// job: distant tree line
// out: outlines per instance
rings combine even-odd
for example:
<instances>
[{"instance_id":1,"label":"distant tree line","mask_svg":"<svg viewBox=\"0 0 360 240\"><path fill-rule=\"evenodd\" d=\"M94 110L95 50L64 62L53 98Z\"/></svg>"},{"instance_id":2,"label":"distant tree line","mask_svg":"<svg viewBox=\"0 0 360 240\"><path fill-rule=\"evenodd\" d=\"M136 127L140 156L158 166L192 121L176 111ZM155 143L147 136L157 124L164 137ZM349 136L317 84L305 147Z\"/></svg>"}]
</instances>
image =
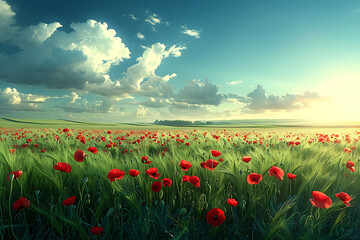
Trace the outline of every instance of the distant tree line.
<instances>
[{"instance_id":1,"label":"distant tree line","mask_svg":"<svg viewBox=\"0 0 360 240\"><path fill-rule=\"evenodd\" d=\"M205 121L195 121L177 120L157 120L153 123L157 125L175 126L183 126L200 125L209 125L213 124L213 122Z\"/></svg>"}]
</instances>

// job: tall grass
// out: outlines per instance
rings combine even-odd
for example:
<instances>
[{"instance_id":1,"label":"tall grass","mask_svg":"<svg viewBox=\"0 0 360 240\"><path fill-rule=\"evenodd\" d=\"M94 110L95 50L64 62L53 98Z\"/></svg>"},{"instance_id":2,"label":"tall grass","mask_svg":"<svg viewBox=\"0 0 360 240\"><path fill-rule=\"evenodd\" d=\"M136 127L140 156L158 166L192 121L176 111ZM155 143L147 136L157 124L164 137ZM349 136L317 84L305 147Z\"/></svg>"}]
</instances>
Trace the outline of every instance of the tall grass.
<instances>
[{"instance_id":1,"label":"tall grass","mask_svg":"<svg viewBox=\"0 0 360 240\"><path fill-rule=\"evenodd\" d=\"M359 135L352 128L340 134L341 143L317 142L316 130L299 129L295 132L282 131L272 132L270 138L267 130L223 131L213 132L203 136L204 131L174 130L151 131L150 136L157 132L157 139L147 137L139 143L131 144L149 131L134 132L130 130L115 131L110 135L104 130L85 130L86 144L82 144L76 137L79 131L75 130L68 136L60 131L35 129L24 134L16 129L1 129L0 144L0 239L61 239L265 239L358 239L360 235L360 202L358 198L360 178L358 163L359 145L355 140ZM146 169L156 166L161 174L159 180L166 177L174 180L170 187L163 187L159 193L152 192L151 185L155 180L145 174ZM312 191L324 191L334 202L329 209L316 209L309 201ZM218 227L213 227L206 222L206 213L213 208L221 208L225 213L226 221ZM201 167L200 163L211 158L211 149L220 151L224 160L212 171ZM287 173L294 173L298 177L292 181L285 177L283 181L269 176L268 171L272 166L280 167ZM30 207L21 211L10 211L9 206L22 196L31 201ZM111 183L105 176L113 167L126 172L124 177ZM189 183L182 183L183 175L198 176L201 180L201 185L198 189ZM263 174L263 180L257 185L247 184L246 177L253 172ZM56 171L52 166L58 162L67 162L73 167L71 173ZM348 208L334 194L339 192L346 192L353 198ZM89 156L81 163L74 161L73 154L78 149L83 149ZM89 232L90 227L100 225L105 229L97 238ZM73 206L63 207L62 200L74 195L78 198ZM186 172L182 171L178 164L182 158L194 165ZM7 179L8 173L21 169L24 173L12 182ZM356 163L356 172L351 172L344 166L349 159ZM263 139L263 144L249 144L242 139L246 133L249 141ZM227 198L234 198L239 202L235 208L227 204ZM293 147L289 146L288 142L299 137L301 144ZM127 172L135 168L141 172L137 177L131 177ZM89 146L95 146L100 151L96 154L86 151ZM110 137L119 147L106 148ZM148 156L151 164L145 165L140 160L142 156ZM244 155L253 157L249 164L241 161ZM356 146L352 153L344 153L343 148ZM18 131L25 138L15 139L13 134ZM25 148L21 147L30 137L33 141ZM329 134L345 130L337 129L323 132ZM14 154L9 151L14 145L19 146ZM346 134L350 134L351 143L344 141ZM97 136L105 136L107 141L101 142ZM213 138L211 134L220 135L219 141ZM115 140L120 136L125 136L126 140ZM311 137L316 139L311 143L306 143ZM186 143L180 143L177 138L184 139ZM53 133L59 136L59 141L54 138ZM45 154L39 150L47 148ZM33 143L40 144L37 149ZM163 154L164 147L169 150ZM184 138L185 133L190 139ZM123 153L126 148L129 152Z\"/></svg>"}]
</instances>

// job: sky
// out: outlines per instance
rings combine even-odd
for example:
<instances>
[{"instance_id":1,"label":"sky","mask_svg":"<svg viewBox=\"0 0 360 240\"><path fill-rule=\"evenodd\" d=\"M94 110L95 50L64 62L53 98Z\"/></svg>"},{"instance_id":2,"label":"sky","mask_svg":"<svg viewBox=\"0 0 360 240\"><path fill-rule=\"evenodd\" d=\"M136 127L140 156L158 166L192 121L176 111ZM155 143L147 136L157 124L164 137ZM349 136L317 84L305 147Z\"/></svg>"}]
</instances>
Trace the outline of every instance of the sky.
<instances>
[{"instance_id":1,"label":"sky","mask_svg":"<svg viewBox=\"0 0 360 240\"><path fill-rule=\"evenodd\" d=\"M200 1L138 1L82 1L56 0L48 1L0 0L0 117L28 119L63 119L102 122L152 122L156 120L198 120L202 121L244 119L300 119L318 122L349 121L360 121L360 113L357 109L360 103L360 3L356 1L323 0L281 1L218 1L214 0Z\"/></svg>"}]
</instances>

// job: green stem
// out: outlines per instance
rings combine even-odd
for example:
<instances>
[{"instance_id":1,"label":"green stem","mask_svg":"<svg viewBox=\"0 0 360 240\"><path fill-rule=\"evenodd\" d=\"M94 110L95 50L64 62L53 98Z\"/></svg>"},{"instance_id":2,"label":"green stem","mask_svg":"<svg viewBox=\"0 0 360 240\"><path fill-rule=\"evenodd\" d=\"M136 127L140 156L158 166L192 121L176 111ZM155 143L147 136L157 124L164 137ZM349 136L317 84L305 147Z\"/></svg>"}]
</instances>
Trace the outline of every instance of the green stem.
<instances>
[{"instance_id":1,"label":"green stem","mask_svg":"<svg viewBox=\"0 0 360 240\"><path fill-rule=\"evenodd\" d=\"M10 219L11 231L14 237L14 238L18 240L18 239L15 234L14 232L12 220L12 215L11 204L11 200L12 190L14 177L12 174L11 178L9 198L9 213Z\"/></svg>"}]
</instances>

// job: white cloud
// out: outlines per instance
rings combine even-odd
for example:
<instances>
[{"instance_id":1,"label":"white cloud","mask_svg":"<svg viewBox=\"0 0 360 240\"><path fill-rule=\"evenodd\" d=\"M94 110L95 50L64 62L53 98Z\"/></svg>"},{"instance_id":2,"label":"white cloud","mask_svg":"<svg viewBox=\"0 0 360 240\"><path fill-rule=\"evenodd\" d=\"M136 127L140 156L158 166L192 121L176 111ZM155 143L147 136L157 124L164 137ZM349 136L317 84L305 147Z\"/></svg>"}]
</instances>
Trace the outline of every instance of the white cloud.
<instances>
[{"instance_id":1,"label":"white cloud","mask_svg":"<svg viewBox=\"0 0 360 240\"><path fill-rule=\"evenodd\" d=\"M78 96L80 95L76 94L78 93L72 92L70 96L71 100L70 104L71 103L75 103L76 99L77 100L82 98Z\"/></svg>"},{"instance_id":2,"label":"white cloud","mask_svg":"<svg viewBox=\"0 0 360 240\"><path fill-rule=\"evenodd\" d=\"M136 110L136 116L139 117L145 117L147 114L149 110L149 109L141 105L140 104Z\"/></svg>"},{"instance_id":3,"label":"white cloud","mask_svg":"<svg viewBox=\"0 0 360 240\"><path fill-rule=\"evenodd\" d=\"M181 26L182 30L182 32L183 34L191 36L196 38L200 38L200 33L201 31L193 29L189 29L185 26Z\"/></svg>"},{"instance_id":4,"label":"white cloud","mask_svg":"<svg viewBox=\"0 0 360 240\"><path fill-rule=\"evenodd\" d=\"M145 19L145 22L147 22L154 26L157 24L160 24L161 23L161 19L159 18L157 14L153 14L149 16L147 16L149 17Z\"/></svg>"},{"instance_id":5,"label":"white cloud","mask_svg":"<svg viewBox=\"0 0 360 240\"><path fill-rule=\"evenodd\" d=\"M141 39L145 39L145 36L139 32L136 34L137 39L138 38Z\"/></svg>"},{"instance_id":6,"label":"white cloud","mask_svg":"<svg viewBox=\"0 0 360 240\"><path fill-rule=\"evenodd\" d=\"M242 83L242 81L233 81L229 82L226 82L227 85L237 85Z\"/></svg>"},{"instance_id":7,"label":"white cloud","mask_svg":"<svg viewBox=\"0 0 360 240\"><path fill-rule=\"evenodd\" d=\"M136 18L133 14L129 14L129 17L133 20L137 20L139 18Z\"/></svg>"},{"instance_id":8,"label":"white cloud","mask_svg":"<svg viewBox=\"0 0 360 240\"><path fill-rule=\"evenodd\" d=\"M168 81L172 78L176 77L178 75L175 73L170 74L172 75L167 75L163 77L164 82L165 81Z\"/></svg>"},{"instance_id":9,"label":"white cloud","mask_svg":"<svg viewBox=\"0 0 360 240\"><path fill-rule=\"evenodd\" d=\"M11 41L14 43L24 50L34 47L40 47L40 49L44 41L53 35L53 33L59 28L63 26L60 23L56 22L50 24L42 23L42 22L37 25L31 25L26 28L25 28L20 31L18 36Z\"/></svg>"},{"instance_id":10,"label":"white cloud","mask_svg":"<svg viewBox=\"0 0 360 240\"><path fill-rule=\"evenodd\" d=\"M17 32L18 28L15 24L15 13L11 8L11 7L6 1L2 0L0 0L0 40L8 40Z\"/></svg>"},{"instance_id":11,"label":"white cloud","mask_svg":"<svg viewBox=\"0 0 360 240\"><path fill-rule=\"evenodd\" d=\"M144 96L166 96L172 93L172 88L166 84L167 79L170 79L170 76L160 77L155 72L163 60L171 56L176 57L181 56L181 51L187 48L174 45L167 50L165 45L160 43L156 43L149 47L144 47L145 49L142 55L137 59L137 63L127 69L123 78L115 81L108 79L102 84L87 84L86 90L93 93L96 93L103 96L111 96L121 98L129 98L131 93ZM172 74L173 78L176 75Z\"/></svg>"},{"instance_id":12,"label":"white cloud","mask_svg":"<svg viewBox=\"0 0 360 240\"><path fill-rule=\"evenodd\" d=\"M0 112L5 111L37 111L40 103L44 103L46 100L51 98L52 97L37 95L20 93L16 88L12 88L8 87L7 88L0 90Z\"/></svg>"},{"instance_id":13,"label":"white cloud","mask_svg":"<svg viewBox=\"0 0 360 240\"><path fill-rule=\"evenodd\" d=\"M68 89L83 89L87 82L100 84L105 82L105 77L108 73L111 66L119 64L125 58L129 58L130 54L129 50L122 42L121 38L117 37L114 29L108 29L108 24L98 22L94 20L89 20L84 23L73 23L69 26L74 30L68 33L57 29L62 25L56 22L48 24L44 23L40 23L37 25L32 25L21 30L18 36L11 41L16 44L24 50L12 55L0 54L0 77L6 81L16 83L20 83L32 85L44 85L49 88Z\"/></svg>"}]
</instances>

